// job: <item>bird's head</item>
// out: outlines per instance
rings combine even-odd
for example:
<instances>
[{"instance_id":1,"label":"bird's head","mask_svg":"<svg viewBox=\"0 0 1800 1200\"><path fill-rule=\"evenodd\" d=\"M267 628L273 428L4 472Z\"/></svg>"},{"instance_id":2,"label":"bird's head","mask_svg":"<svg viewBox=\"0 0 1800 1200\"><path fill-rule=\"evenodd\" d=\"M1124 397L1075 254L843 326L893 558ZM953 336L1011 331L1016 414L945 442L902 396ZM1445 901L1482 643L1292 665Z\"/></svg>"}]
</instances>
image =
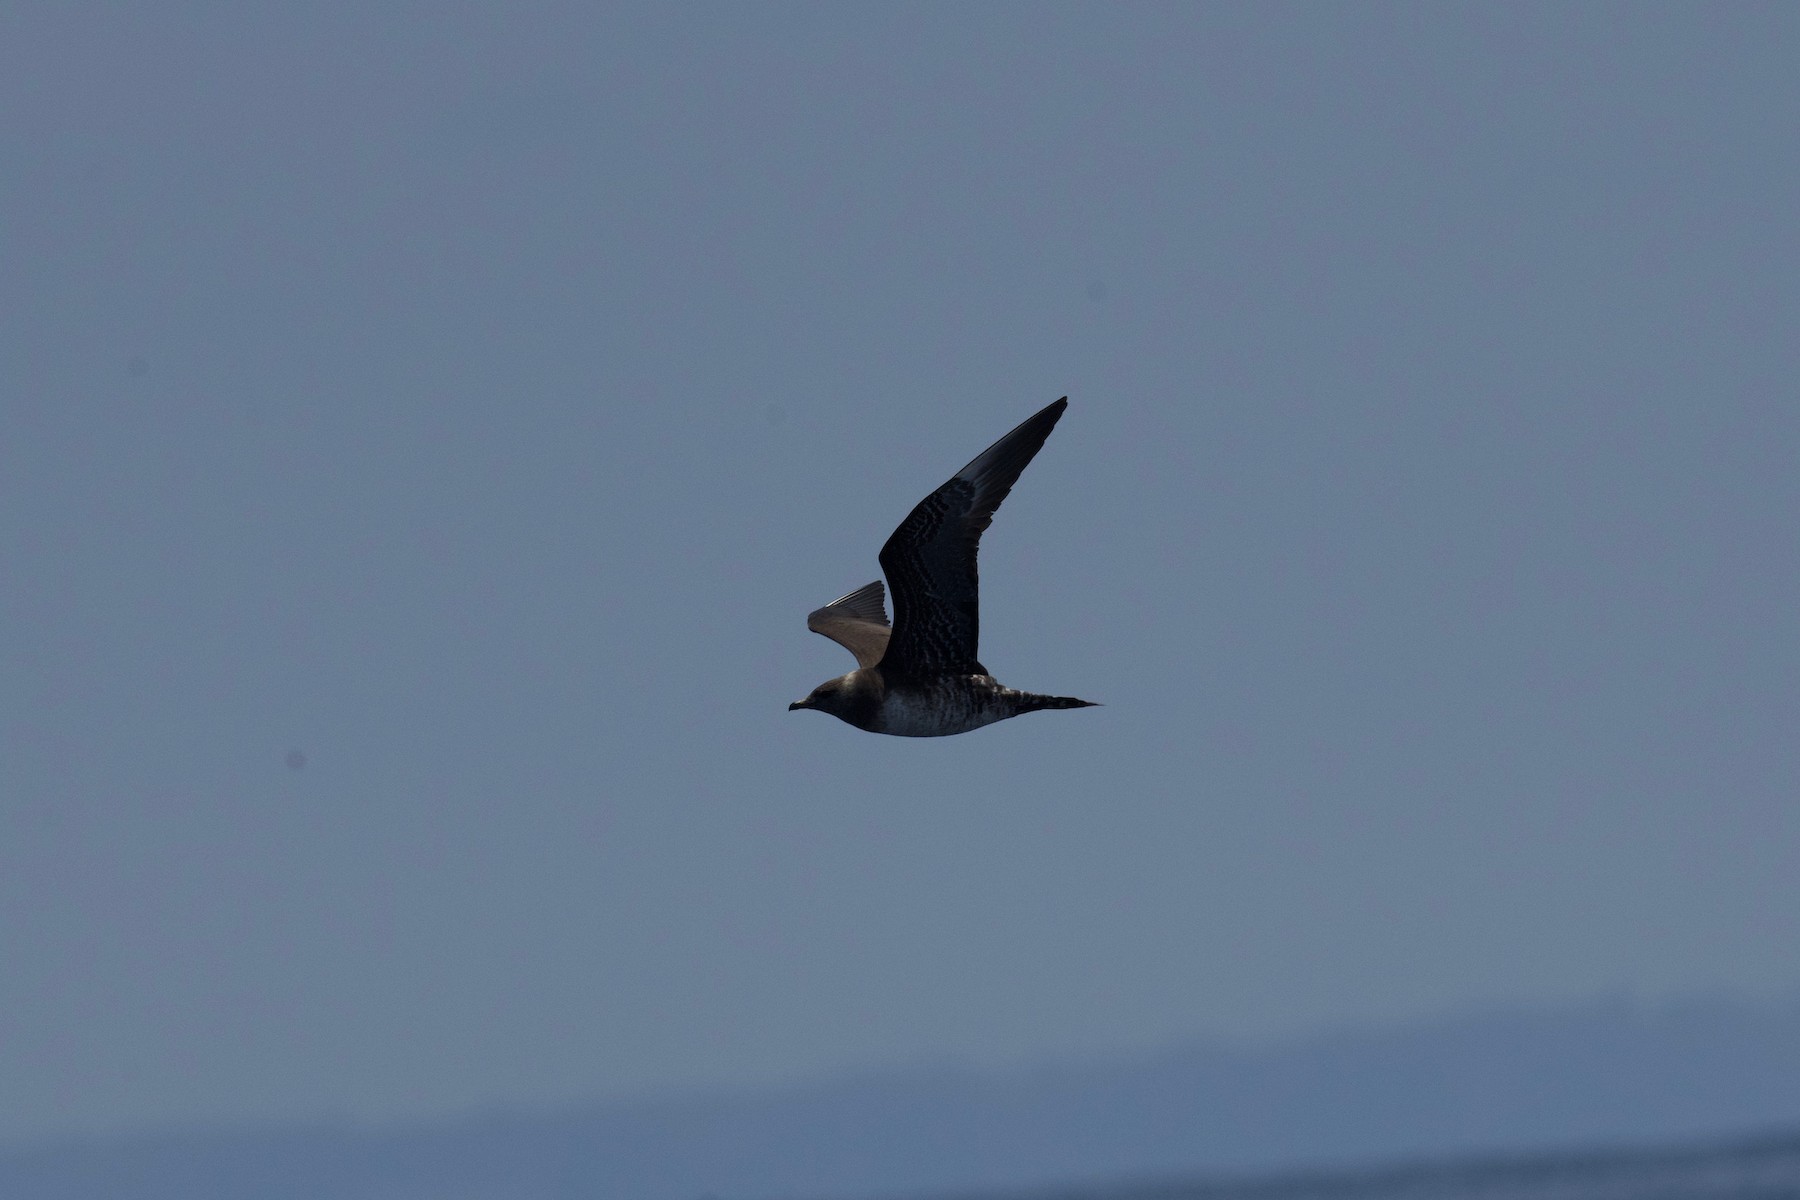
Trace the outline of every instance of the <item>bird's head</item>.
<instances>
[{"instance_id":1,"label":"bird's head","mask_svg":"<svg viewBox=\"0 0 1800 1200\"><path fill-rule=\"evenodd\" d=\"M845 691L845 679L841 677L826 681L812 690L806 697L789 705L789 711L811 709L835 714L841 709Z\"/></svg>"},{"instance_id":2,"label":"bird's head","mask_svg":"<svg viewBox=\"0 0 1800 1200\"><path fill-rule=\"evenodd\" d=\"M789 710L814 710L827 713L862 728L869 728L879 706L881 688L879 679L873 672L860 670L819 684L806 698L790 704Z\"/></svg>"}]
</instances>

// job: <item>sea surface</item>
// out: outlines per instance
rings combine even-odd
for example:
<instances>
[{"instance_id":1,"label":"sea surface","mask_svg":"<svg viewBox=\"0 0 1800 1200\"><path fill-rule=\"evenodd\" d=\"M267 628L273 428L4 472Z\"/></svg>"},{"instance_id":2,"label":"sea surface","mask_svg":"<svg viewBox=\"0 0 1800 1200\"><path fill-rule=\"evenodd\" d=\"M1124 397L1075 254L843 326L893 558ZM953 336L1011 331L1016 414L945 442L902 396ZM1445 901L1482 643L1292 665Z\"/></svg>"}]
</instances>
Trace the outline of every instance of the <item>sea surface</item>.
<instances>
[{"instance_id":1,"label":"sea surface","mask_svg":"<svg viewBox=\"0 0 1800 1200\"><path fill-rule=\"evenodd\" d=\"M1749 1141L1681 1149L1620 1150L1594 1153L1452 1160L1356 1171L1290 1173L1233 1179L1120 1183L1036 1192L1029 1200L1800 1200L1800 1135L1786 1134ZM958 1196L955 1200L1025 1200L1027 1193Z\"/></svg>"}]
</instances>

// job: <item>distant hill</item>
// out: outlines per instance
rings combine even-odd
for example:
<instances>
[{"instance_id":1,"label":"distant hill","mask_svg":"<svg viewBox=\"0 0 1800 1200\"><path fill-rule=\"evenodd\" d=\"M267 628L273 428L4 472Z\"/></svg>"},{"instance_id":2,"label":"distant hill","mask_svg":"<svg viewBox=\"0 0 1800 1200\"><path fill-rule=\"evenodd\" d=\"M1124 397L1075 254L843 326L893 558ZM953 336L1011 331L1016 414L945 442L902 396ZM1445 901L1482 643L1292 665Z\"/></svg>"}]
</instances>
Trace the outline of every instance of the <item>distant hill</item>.
<instances>
[{"instance_id":1,"label":"distant hill","mask_svg":"<svg viewBox=\"0 0 1800 1200\"><path fill-rule=\"evenodd\" d=\"M0 1154L0 1196L25 1200L669 1200L857 1196L1069 1186L1071 1181L1238 1174L1310 1167L1352 1168L1403 1159L1603 1145L1646 1145L1800 1127L1800 1001L1769 1005L1711 1002L1643 1009L1623 1003L1481 1015L1406 1026L1349 1029L1267 1046L1194 1045L1129 1062L1066 1065L999 1072L907 1072L783 1090L463 1118L419 1128L318 1124L275 1129L151 1135L16 1148Z\"/></svg>"}]
</instances>

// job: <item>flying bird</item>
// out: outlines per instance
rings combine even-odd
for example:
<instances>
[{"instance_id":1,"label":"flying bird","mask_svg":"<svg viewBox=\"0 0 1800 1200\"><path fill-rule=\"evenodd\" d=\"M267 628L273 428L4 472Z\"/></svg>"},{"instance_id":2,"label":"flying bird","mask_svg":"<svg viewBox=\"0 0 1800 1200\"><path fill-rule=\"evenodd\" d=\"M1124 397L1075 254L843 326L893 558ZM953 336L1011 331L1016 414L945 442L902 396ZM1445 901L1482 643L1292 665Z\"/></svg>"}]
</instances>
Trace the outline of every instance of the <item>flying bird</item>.
<instances>
[{"instance_id":1,"label":"flying bird","mask_svg":"<svg viewBox=\"0 0 1800 1200\"><path fill-rule=\"evenodd\" d=\"M978 660L979 602L977 556L979 538L1022 472L1043 445L1068 404L1064 396L1018 425L917 505L884 544L878 559L894 595L895 622L888 624L881 581L872 582L809 614L807 627L841 644L855 656L859 669L821 684L789 710L818 709L869 732L915 737L951 736L1032 711L1094 706L1086 700L1025 692L1002 686Z\"/></svg>"}]
</instances>

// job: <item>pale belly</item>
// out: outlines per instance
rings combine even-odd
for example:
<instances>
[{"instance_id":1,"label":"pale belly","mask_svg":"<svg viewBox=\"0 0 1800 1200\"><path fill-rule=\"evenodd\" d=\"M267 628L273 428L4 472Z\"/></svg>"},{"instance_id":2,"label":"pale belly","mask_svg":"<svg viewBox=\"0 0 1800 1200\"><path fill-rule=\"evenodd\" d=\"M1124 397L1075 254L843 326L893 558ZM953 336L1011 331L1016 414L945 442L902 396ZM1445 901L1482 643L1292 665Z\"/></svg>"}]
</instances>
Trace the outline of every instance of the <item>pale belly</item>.
<instances>
[{"instance_id":1,"label":"pale belly","mask_svg":"<svg viewBox=\"0 0 1800 1200\"><path fill-rule=\"evenodd\" d=\"M934 688L928 691L890 691L884 698L873 732L906 737L948 736L969 731L1013 716L1017 708L1007 702L1007 690L990 678L972 677L973 686Z\"/></svg>"}]
</instances>

